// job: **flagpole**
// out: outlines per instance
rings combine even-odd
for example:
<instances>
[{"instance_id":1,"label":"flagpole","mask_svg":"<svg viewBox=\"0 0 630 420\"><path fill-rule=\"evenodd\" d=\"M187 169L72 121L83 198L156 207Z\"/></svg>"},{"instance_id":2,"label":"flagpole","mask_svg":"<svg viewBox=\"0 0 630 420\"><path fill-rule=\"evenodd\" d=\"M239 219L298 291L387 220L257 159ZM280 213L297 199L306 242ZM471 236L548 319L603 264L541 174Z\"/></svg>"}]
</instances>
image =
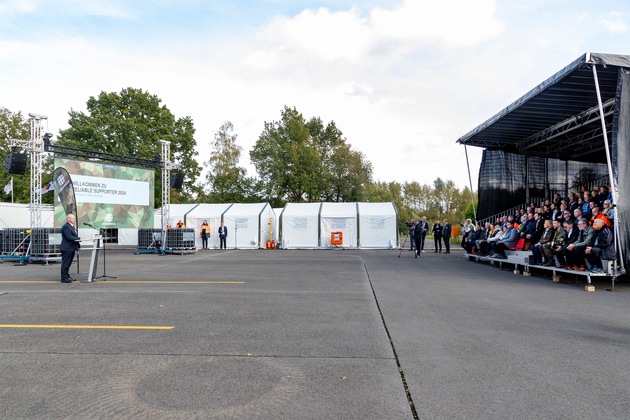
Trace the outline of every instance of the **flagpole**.
<instances>
[{"instance_id":1,"label":"flagpole","mask_svg":"<svg viewBox=\"0 0 630 420\"><path fill-rule=\"evenodd\" d=\"M11 193L12 205L14 202L13 183L13 177L11 177Z\"/></svg>"}]
</instances>

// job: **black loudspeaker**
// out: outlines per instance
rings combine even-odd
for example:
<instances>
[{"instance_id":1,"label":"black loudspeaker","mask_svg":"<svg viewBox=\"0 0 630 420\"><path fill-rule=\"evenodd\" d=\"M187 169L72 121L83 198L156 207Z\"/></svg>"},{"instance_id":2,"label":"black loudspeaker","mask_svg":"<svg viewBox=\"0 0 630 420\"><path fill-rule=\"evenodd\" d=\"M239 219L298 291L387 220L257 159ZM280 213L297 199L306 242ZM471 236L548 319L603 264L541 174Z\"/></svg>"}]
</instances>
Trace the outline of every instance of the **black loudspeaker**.
<instances>
[{"instance_id":1,"label":"black loudspeaker","mask_svg":"<svg viewBox=\"0 0 630 420\"><path fill-rule=\"evenodd\" d=\"M184 179L184 174L182 173L174 173L170 175L170 187L176 189L180 189L183 187Z\"/></svg>"},{"instance_id":2,"label":"black loudspeaker","mask_svg":"<svg viewBox=\"0 0 630 420\"><path fill-rule=\"evenodd\" d=\"M25 154L11 153L6 156L5 164L4 168L7 173L12 174L17 174L22 175L26 173L27 155Z\"/></svg>"}]
</instances>

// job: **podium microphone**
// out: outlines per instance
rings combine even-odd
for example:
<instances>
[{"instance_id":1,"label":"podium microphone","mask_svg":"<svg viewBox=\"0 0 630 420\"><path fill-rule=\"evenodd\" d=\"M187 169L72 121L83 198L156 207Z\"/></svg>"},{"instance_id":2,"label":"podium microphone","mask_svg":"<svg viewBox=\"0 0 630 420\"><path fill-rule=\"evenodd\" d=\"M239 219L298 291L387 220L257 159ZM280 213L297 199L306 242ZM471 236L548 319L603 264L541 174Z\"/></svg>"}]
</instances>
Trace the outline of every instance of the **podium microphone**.
<instances>
[{"instance_id":1,"label":"podium microphone","mask_svg":"<svg viewBox=\"0 0 630 420\"><path fill-rule=\"evenodd\" d=\"M89 226L87 227L93 228L93 225L88 223L83 223L84 226Z\"/></svg>"}]
</instances>

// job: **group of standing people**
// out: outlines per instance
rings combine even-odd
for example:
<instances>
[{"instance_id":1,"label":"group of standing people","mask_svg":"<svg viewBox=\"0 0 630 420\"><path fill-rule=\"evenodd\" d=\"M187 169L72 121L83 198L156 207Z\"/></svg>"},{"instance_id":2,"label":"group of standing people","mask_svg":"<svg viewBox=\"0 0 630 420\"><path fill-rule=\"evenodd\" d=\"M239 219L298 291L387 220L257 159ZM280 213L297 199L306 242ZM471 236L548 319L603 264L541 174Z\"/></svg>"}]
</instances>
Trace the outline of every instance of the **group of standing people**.
<instances>
[{"instance_id":1,"label":"group of standing people","mask_svg":"<svg viewBox=\"0 0 630 420\"><path fill-rule=\"evenodd\" d=\"M424 249L426 236L429 229L429 225L425 215L419 220L413 219L409 225L410 251L415 251L415 257L417 258L419 253L425 253ZM443 223L445 224L441 225L439 220L436 220L431 230L433 234L435 248L434 253L442 253L442 242L444 243L445 253L450 253L450 248L451 226L446 218Z\"/></svg>"},{"instance_id":2,"label":"group of standing people","mask_svg":"<svg viewBox=\"0 0 630 420\"><path fill-rule=\"evenodd\" d=\"M211 230L210 226L206 220L204 220L200 227L200 236L202 240L202 250L208 250L208 240L211 236ZM221 221L221 225L218 229L218 233L220 242L220 249L226 249L226 241L228 233L228 230L223 221Z\"/></svg>"}]
</instances>

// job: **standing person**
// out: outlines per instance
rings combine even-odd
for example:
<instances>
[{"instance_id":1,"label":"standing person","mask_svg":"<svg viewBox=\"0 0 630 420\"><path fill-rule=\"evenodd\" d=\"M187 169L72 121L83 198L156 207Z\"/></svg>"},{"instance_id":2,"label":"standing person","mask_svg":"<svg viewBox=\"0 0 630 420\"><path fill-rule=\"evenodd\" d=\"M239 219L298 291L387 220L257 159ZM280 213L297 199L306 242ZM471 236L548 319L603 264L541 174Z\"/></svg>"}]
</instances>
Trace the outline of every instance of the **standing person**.
<instances>
[{"instance_id":1,"label":"standing person","mask_svg":"<svg viewBox=\"0 0 630 420\"><path fill-rule=\"evenodd\" d=\"M410 247L409 251L414 251L415 247L414 230L417 223L415 219L412 219L411 223L408 225L409 227L408 235L410 243Z\"/></svg>"},{"instance_id":2,"label":"standing person","mask_svg":"<svg viewBox=\"0 0 630 420\"><path fill-rule=\"evenodd\" d=\"M62 240L61 243L60 248L62 256L61 273L61 283L70 283L75 279L70 277L69 270L73 261L75 253L80 247L80 243L81 239L78 235L76 224L76 219L75 215L71 213L67 215L66 223L62 226L61 231Z\"/></svg>"},{"instance_id":3,"label":"standing person","mask_svg":"<svg viewBox=\"0 0 630 420\"><path fill-rule=\"evenodd\" d=\"M227 227L224 226L224 222L222 221L221 220L221 224L219 228L218 227L218 231L220 242L220 249L226 249L226 240L228 232Z\"/></svg>"},{"instance_id":4,"label":"standing person","mask_svg":"<svg viewBox=\"0 0 630 420\"><path fill-rule=\"evenodd\" d=\"M426 220L426 216L422 216L421 220L419 223L421 226L421 230L420 251L417 251L422 253L426 252L424 250L425 240L429 226Z\"/></svg>"},{"instance_id":5,"label":"standing person","mask_svg":"<svg viewBox=\"0 0 630 420\"><path fill-rule=\"evenodd\" d=\"M451 230L451 226L446 218L445 220L444 218L444 224L442 232L442 238L444 242L445 248L445 252L446 254L450 254L450 244Z\"/></svg>"},{"instance_id":6,"label":"standing person","mask_svg":"<svg viewBox=\"0 0 630 420\"><path fill-rule=\"evenodd\" d=\"M183 221L181 220L179 220L176 225L176 228L184 228L186 227Z\"/></svg>"},{"instance_id":7,"label":"standing person","mask_svg":"<svg viewBox=\"0 0 630 420\"><path fill-rule=\"evenodd\" d=\"M210 236L210 226L207 221L205 219L200 227L200 236L202 240L202 249L207 250L208 250L208 239Z\"/></svg>"},{"instance_id":8,"label":"standing person","mask_svg":"<svg viewBox=\"0 0 630 420\"><path fill-rule=\"evenodd\" d=\"M434 238L434 243L435 249L434 253L441 253L442 249L442 241L441 243L442 235L442 227L439 220L436 220L433 226L432 230Z\"/></svg>"},{"instance_id":9,"label":"standing person","mask_svg":"<svg viewBox=\"0 0 630 420\"><path fill-rule=\"evenodd\" d=\"M415 252L414 254L416 259L420 253L422 249L423 228L422 221L417 221L414 228Z\"/></svg>"}]
</instances>

